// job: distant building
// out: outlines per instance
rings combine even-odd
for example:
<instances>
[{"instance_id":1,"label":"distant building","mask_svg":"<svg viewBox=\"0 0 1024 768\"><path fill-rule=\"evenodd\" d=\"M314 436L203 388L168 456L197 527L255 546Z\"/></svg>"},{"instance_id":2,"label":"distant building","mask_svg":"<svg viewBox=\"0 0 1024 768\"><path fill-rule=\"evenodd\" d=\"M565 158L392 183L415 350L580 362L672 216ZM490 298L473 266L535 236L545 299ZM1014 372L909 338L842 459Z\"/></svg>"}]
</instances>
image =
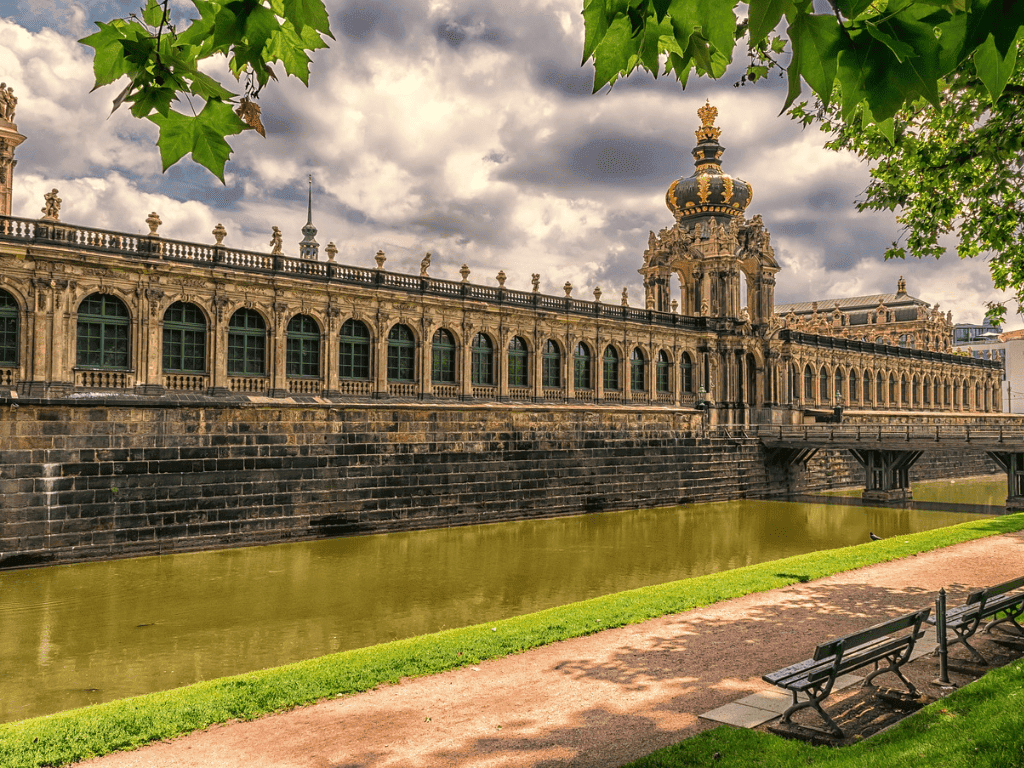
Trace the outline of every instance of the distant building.
<instances>
[{"instance_id":1,"label":"distant building","mask_svg":"<svg viewBox=\"0 0 1024 768\"><path fill-rule=\"evenodd\" d=\"M1001 384L1001 393L1002 411L1012 413L1024 413L1024 329L998 334L988 333L975 335L971 342L954 345L954 351L968 355L975 359L1000 362L1003 366L1003 378ZM990 331L994 326L988 325Z\"/></svg>"},{"instance_id":2,"label":"distant building","mask_svg":"<svg viewBox=\"0 0 1024 768\"><path fill-rule=\"evenodd\" d=\"M982 324L960 323L956 324L953 329L953 344L956 345L968 344L986 338L990 341L996 341L1001 332L1001 328L992 324L988 318L985 318Z\"/></svg>"}]
</instances>

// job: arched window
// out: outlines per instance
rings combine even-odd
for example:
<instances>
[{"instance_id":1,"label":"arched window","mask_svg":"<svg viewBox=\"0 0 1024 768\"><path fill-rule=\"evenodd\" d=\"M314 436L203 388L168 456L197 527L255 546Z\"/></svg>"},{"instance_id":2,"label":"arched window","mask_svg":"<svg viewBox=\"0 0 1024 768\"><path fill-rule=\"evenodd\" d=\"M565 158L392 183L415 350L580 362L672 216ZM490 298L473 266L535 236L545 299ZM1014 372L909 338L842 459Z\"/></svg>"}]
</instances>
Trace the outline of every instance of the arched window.
<instances>
[{"instance_id":1,"label":"arched window","mask_svg":"<svg viewBox=\"0 0 1024 768\"><path fill-rule=\"evenodd\" d=\"M880 370L876 375L876 404L881 405L885 405L884 388L884 381L882 372Z\"/></svg>"},{"instance_id":2,"label":"arched window","mask_svg":"<svg viewBox=\"0 0 1024 768\"><path fill-rule=\"evenodd\" d=\"M293 317L288 324L286 331L286 372L288 377L316 378L320 377L320 332L318 324L311 316L299 314Z\"/></svg>"},{"instance_id":3,"label":"arched window","mask_svg":"<svg viewBox=\"0 0 1024 768\"><path fill-rule=\"evenodd\" d=\"M353 380L367 380L371 378L370 355L370 333L368 328L363 322L353 319L349 319L342 325L339 338L339 378Z\"/></svg>"},{"instance_id":4,"label":"arched window","mask_svg":"<svg viewBox=\"0 0 1024 768\"><path fill-rule=\"evenodd\" d=\"M683 352L681 361L682 391L688 393L694 392L693 360L688 352Z\"/></svg>"},{"instance_id":5,"label":"arched window","mask_svg":"<svg viewBox=\"0 0 1024 768\"><path fill-rule=\"evenodd\" d=\"M494 370L494 363L493 344L489 336L484 333L477 333L474 337L471 347L471 381L473 385L482 386L493 386L495 381Z\"/></svg>"},{"instance_id":6,"label":"arched window","mask_svg":"<svg viewBox=\"0 0 1024 768\"><path fill-rule=\"evenodd\" d=\"M162 365L164 372L177 372L202 373L206 371L206 334L207 328L205 317L199 307L194 304L179 301L171 305L164 314L163 325Z\"/></svg>"},{"instance_id":7,"label":"arched window","mask_svg":"<svg viewBox=\"0 0 1024 768\"><path fill-rule=\"evenodd\" d=\"M828 403L830 399L829 373L825 365L821 366L819 374L819 398L821 403Z\"/></svg>"},{"instance_id":8,"label":"arched window","mask_svg":"<svg viewBox=\"0 0 1024 768\"><path fill-rule=\"evenodd\" d=\"M845 378L841 367L837 367L834 376L834 381L836 401L836 405L841 405L842 401Z\"/></svg>"},{"instance_id":9,"label":"arched window","mask_svg":"<svg viewBox=\"0 0 1024 768\"><path fill-rule=\"evenodd\" d=\"M447 329L438 329L434 334L432 342L432 382L443 384L454 384L456 380L456 348L453 335Z\"/></svg>"},{"instance_id":10,"label":"arched window","mask_svg":"<svg viewBox=\"0 0 1024 768\"><path fill-rule=\"evenodd\" d=\"M911 384L911 406L918 407L921 403L921 383L918 376L914 374Z\"/></svg>"},{"instance_id":11,"label":"arched window","mask_svg":"<svg viewBox=\"0 0 1024 768\"><path fill-rule=\"evenodd\" d=\"M658 354L656 365L656 391L660 393L667 393L671 391L671 363L667 353L662 349Z\"/></svg>"},{"instance_id":12,"label":"arched window","mask_svg":"<svg viewBox=\"0 0 1024 768\"><path fill-rule=\"evenodd\" d=\"M631 390L635 392L641 392L645 391L646 372L646 359L643 352L639 347L635 347L632 352L630 377L631 385Z\"/></svg>"},{"instance_id":13,"label":"arched window","mask_svg":"<svg viewBox=\"0 0 1024 768\"><path fill-rule=\"evenodd\" d=\"M966 409L969 408L970 401L969 400L969 385L967 380L965 379L962 385L962 390L961 403L962 407Z\"/></svg>"},{"instance_id":14,"label":"arched window","mask_svg":"<svg viewBox=\"0 0 1024 768\"><path fill-rule=\"evenodd\" d=\"M898 405L899 402L897 396L897 382L894 374L890 373L889 378L889 405L891 406Z\"/></svg>"},{"instance_id":15,"label":"arched window","mask_svg":"<svg viewBox=\"0 0 1024 768\"><path fill-rule=\"evenodd\" d=\"M0 290L0 366L15 366L18 362L18 306L14 298L8 292Z\"/></svg>"},{"instance_id":16,"label":"arched window","mask_svg":"<svg viewBox=\"0 0 1024 768\"><path fill-rule=\"evenodd\" d=\"M127 308L121 300L113 296L104 294L94 294L84 299L78 309L76 365L84 368L125 370L129 368L130 336L130 316Z\"/></svg>"},{"instance_id":17,"label":"arched window","mask_svg":"<svg viewBox=\"0 0 1024 768\"><path fill-rule=\"evenodd\" d=\"M557 343L553 340L549 339L545 343L542 355L542 387L553 388L561 386L561 352Z\"/></svg>"},{"instance_id":18,"label":"arched window","mask_svg":"<svg viewBox=\"0 0 1024 768\"><path fill-rule=\"evenodd\" d=\"M605 391L618 391L620 388L620 360L618 352L612 345L608 345L604 351L603 360L603 387Z\"/></svg>"},{"instance_id":19,"label":"arched window","mask_svg":"<svg viewBox=\"0 0 1024 768\"><path fill-rule=\"evenodd\" d=\"M860 380L859 375L856 369L851 369L849 381L849 400L851 404L859 402L859 384Z\"/></svg>"},{"instance_id":20,"label":"arched window","mask_svg":"<svg viewBox=\"0 0 1024 768\"><path fill-rule=\"evenodd\" d=\"M903 406L909 405L909 401L910 395L908 378L904 373L900 380L900 388L901 402Z\"/></svg>"},{"instance_id":21,"label":"arched window","mask_svg":"<svg viewBox=\"0 0 1024 768\"><path fill-rule=\"evenodd\" d=\"M395 324L388 333L387 368L387 377L389 381L406 383L415 381L415 338L410 328L403 324Z\"/></svg>"},{"instance_id":22,"label":"arched window","mask_svg":"<svg viewBox=\"0 0 1024 768\"><path fill-rule=\"evenodd\" d=\"M228 373L232 375L264 375L266 371L266 327L262 316L254 310L243 308L234 313L229 322L228 347L228 359L227 363Z\"/></svg>"},{"instance_id":23,"label":"arched window","mask_svg":"<svg viewBox=\"0 0 1024 768\"><path fill-rule=\"evenodd\" d=\"M804 399L812 403L814 400L814 388L813 384L814 380L814 374L811 366L807 364L804 370Z\"/></svg>"},{"instance_id":24,"label":"arched window","mask_svg":"<svg viewBox=\"0 0 1024 768\"><path fill-rule=\"evenodd\" d=\"M529 379L528 374L528 349L525 340L515 335L510 342L508 352L508 386L513 387L527 387Z\"/></svg>"},{"instance_id":25,"label":"arched window","mask_svg":"<svg viewBox=\"0 0 1024 768\"><path fill-rule=\"evenodd\" d=\"M870 405L873 399L872 396L873 389L871 372L867 369L864 370L862 384L863 382L863 400L865 405Z\"/></svg>"},{"instance_id":26,"label":"arched window","mask_svg":"<svg viewBox=\"0 0 1024 768\"><path fill-rule=\"evenodd\" d=\"M583 342L578 342L574 351L574 369L573 385L576 390L586 390L592 388L591 378L592 370L592 356L589 348L587 344Z\"/></svg>"}]
</instances>

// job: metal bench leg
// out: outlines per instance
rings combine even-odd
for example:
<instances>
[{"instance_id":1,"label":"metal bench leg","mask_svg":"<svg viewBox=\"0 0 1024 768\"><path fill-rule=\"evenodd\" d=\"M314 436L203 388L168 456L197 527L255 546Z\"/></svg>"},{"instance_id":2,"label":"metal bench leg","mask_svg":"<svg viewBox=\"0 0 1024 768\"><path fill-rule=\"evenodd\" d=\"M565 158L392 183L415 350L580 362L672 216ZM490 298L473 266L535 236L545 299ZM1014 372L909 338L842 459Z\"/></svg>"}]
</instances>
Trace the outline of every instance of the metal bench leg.
<instances>
[{"instance_id":1,"label":"metal bench leg","mask_svg":"<svg viewBox=\"0 0 1024 768\"><path fill-rule=\"evenodd\" d=\"M822 695L821 689L816 692L806 691L805 694L810 698L806 701L799 701L797 691L792 691L793 703L782 715L780 722L789 724L794 713L805 708L813 708L823 720L830 734L839 738L844 738L844 733L820 705L820 701L826 697L832 686L828 686L829 690Z\"/></svg>"},{"instance_id":2,"label":"metal bench leg","mask_svg":"<svg viewBox=\"0 0 1024 768\"><path fill-rule=\"evenodd\" d=\"M893 660L886 658L887 666L883 668L879 667L880 661L875 661L875 669L865 679L863 683L863 687L874 687L871 681L877 676L886 672L891 672L897 676L904 684L912 696L918 696L918 690L903 674L900 669L900 665Z\"/></svg>"},{"instance_id":3,"label":"metal bench leg","mask_svg":"<svg viewBox=\"0 0 1024 768\"><path fill-rule=\"evenodd\" d=\"M1024 634L1024 628L1015 620L1020 617L1024 612L1024 604L1016 610L1011 609L1007 611L1007 615L1002 618L995 619L987 623L982 632L990 633L993 628L1005 622L1009 622L1013 624L1021 634Z\"/></svg>"}]
</instances>

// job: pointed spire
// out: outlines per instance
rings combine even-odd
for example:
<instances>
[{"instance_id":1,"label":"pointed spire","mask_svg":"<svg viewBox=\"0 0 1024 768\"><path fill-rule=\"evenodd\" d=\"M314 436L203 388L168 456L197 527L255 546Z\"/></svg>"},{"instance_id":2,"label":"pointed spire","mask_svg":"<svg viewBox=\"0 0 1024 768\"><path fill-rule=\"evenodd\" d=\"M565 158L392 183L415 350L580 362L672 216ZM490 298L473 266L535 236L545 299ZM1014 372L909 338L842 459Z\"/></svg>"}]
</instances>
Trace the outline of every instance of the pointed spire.
<instances>
[{"instance_id":1,"label":"pointed spire","mask_svg":"<svg viewBox=\"0 0 1024 768\"><path fill-rule=\"evenodd\" d=\"M309 179L307 222L301 229L304 236L302 241L300 241L299 248L300 257L305 259L316 260L318 257L318 244L315 238L317 231L316 227L312 224L312 177L310 173Z\"/></svg>"}]
</instances>

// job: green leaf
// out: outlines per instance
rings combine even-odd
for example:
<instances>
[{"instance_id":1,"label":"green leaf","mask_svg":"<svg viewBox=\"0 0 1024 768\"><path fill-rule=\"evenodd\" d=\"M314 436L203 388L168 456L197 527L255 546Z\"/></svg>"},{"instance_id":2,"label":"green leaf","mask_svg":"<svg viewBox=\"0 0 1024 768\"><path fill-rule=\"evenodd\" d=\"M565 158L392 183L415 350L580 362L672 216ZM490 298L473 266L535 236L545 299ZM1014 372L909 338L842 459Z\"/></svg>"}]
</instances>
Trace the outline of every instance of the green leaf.
<instances>
[{"instance_id":1,"label":"green leaf","mask_svg":"<svg viewBox=\"0 0 1024 768\"><path fill-rule=\"evenodd\" d=\"M750 0L748 15L750 42L756 43L766 38L777 26L786 12L796 12L792 0Z\"/></svg>"},{"instance_id":2,"label":"green leaf","mask_svg":"<svg viewBox=\"0 0 1024 768\"><path fill-rule=\"evenodd\" d=\"M95 79L93 90L113 82L129 72L129 66L124 56L125 52L121 42L125 39L125 31L126 23L118 19L110 23L96 22L99 31L78 41L83 44L95 48L95 54L93 64Z\"/></svg>"},{"instance_id":3,"label":"green leaf","mask_svg":"<svg viewBox=\"0 0 1024 768\"><path fill-rule=\"evenodd\" d=\"M152 38L147 36L140 39L136 38L128 38L121 41L125 59L139 69L145 69L148 65L151 57L156 48L156 41Z\"/></svg>"},{"instance_id":4,"label":"green leaf","mask_svg":"<svg viewBox=\"0 0 1024 768\"><path fill-rule=\"evenodd\" d=\"M876 40L882 43L891 50L896 59L901 62L919 55L912 46L895 38L881 29L875 23L867 22L864 27L866 32Z\"/></svg>"},{"instance_id":5,"label":"green leaf","mask_svg":"<svg viewBox=\"0 0 1024 768\"><path fill-rule=\"evenodd\" d=\"M178 94L173 88L163 87L148 87L139 91L128 99L132 103L131 112L137 118L144 118L155 112L166 116L170 110L170 105Z\"/></svg>"},{"instance_id":6,"label":"green leaf","mask_svg":"<svg viewBox=\"0 0 1024 768\"><path fill-rule=\"evenodd\" d=\"M874 0L838 0L837 5L841 13L849 19L853 19L869 8L873 4Z\"/></svg>"},{"instance_id":7,"label":"green leaf","mask_svg":"<svg viewBox=\"0 0 1024 768\"><path fill-rule=\"evenodd\" d=\"M164 19L164 12L163 8L158 0L148 0L147 4L142 10L142 19L151 27L159 27Z\"/></svg>"},{"instance_id":8,"label":"green leaf","mask_svg":"<svg viewBox=\"0 0 1024 768\"><path fill-rule=\"evenodd\" d=\"M238 118L229 105L217 100L211 100L203 110L195 119L192 154L193 160L206 167L224 183L224 167L232 151L224 136L238 134L249 127Z\"/></svg>"},{"instance_id":9,"label":"green leaf","mask_svg":"<svg viewBox=\"0 0 1024 768\"><path fill-rule=\"evenodd\" d=\"M306 48L302 40L291 25L286 23L278 34L274 35L269 44L265 53L266 61L279 61L284 65L286 72L300 79L304 84L308 85L310 59L305 52Z\"/></svg>"},{"instance_id":10,"label":"green leaf","mask_svg":"<svg viewBox=\"0 0 1024 768\"><path fill-rule=\"evenodd\" d=\"M620 73L629 73L631 58L637 55L641 40L632 36L630 22L625 15L617 17L609 27L607 33L594 52L595 72L594 88L595 92L605 85L613 83Z\"/></svg>"},{"instance_id":11,"label":"green leaf","mask_svg":"<svg viewBox=\"0 0 1024 768\"><path fill-rule=\"evenodd\" d=\"M167 114L150 115L148 118L160 128L157 144L159 148L164 171L191 152L194 144L193 118L188 117L171 109Z\"/></svg>"},{"instance_id":12,"label":"green leaf","mask_svg":"<svg viewBox=\"0 0 1024 768\"><path fill-rule=\"evenodd\" d=\"M998 101L1007 83L1014 72L1017 64L1018 49L1016 45L1012 46L1005 57L1000 54L996 46L993 34L989 36L985 42L977 48L974 54L974 63L979 77L982 81L989 93L993 102Z\"/></svg>"},{"instance_id":13,"label":"green leaf","mask_svg":"<svg viewBox=\"0 0 1024 768\"><path fill-rule=\"evenodd\" d=\"M283 6L284 10L283 16L294 25L295 29L300 33L305 26L309 26L333 39L333 36L330 31L328 14L322 0L284 0Z\"/></svg>"},{"instance_id":14,"label":"green leaf","mask_svg":"<svg viewBox=\"0 0 1024 768\"><path fill-rule=\"evenodd\" d=\"M224 100L234 98L236 94L224 88L221 84L211 77L199 71L193 71L186 76L189 81L191 86L190 91L195 95L207 100L212 98Z\"/></svg>"},{"instance_id":15,"label":"green leaf","mask_svg":"<svg viewBox=\"0 0 1024 768\"><path fill-rule=\"evenodd\" d=\"M273 35L281 31L281 25L276 15L265 7L256 6L246 19L245 28L245 38L257 52L262 52Z\"/></svg>"},{"instance_id":16,"label":"green leaf","mask_svg":"<svg viewBox=\"0 0 1024 768\"><path fill-rule=\"evenodd\" d=\"M837 59L845 41L842 30L831 15L798 15L788 29L793 50L793 54L789 69L789 91L784 109L788 109L801 91L800 76L804 79L826 106L830 102L837 72Z\"/></svg>"},{"instance_id":17,"label":"green leaf","mask_svg":"<svg viewBox=\"0 0 1024 768\"><path fill-rule=\"evenodd\" d=\"M582 63L590 59L597 47L603 40L609 28L609 24L605 10L604 0L586 0L582 14L584 18L585 33Z\"/></svg>"}]
</instances>

